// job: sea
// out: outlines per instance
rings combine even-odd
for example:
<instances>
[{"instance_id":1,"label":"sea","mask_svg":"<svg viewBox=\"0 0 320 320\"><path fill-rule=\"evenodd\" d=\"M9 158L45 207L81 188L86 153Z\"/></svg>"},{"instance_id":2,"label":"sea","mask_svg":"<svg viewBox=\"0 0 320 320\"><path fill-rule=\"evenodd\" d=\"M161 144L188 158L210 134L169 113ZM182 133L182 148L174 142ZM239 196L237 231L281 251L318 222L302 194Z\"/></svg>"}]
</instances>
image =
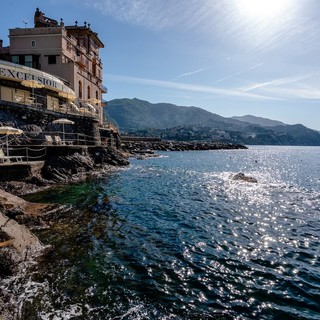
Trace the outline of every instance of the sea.
<instances>
[{"instance_id":1,"label":"sea","mask_svg":"<svg viewBox=\"0 0 320 320\"><path fill-rule=\"evenodd\" d=\"M52 249L30 268L26 275L9 280L6 285L17 297L18 319L135 319L219 319L297 319L320 320L320 147L249 146L248 150L228 150L173 152L160 152L158 157L143 160L131 159L130 166L79 184L58 187L27 197L31 201L61 203L66 213L48 229L36 231L43 244L52 245ZM240 172L257 179L257 183L234 180L233 176Z\"/></svg>"}]
</instances>

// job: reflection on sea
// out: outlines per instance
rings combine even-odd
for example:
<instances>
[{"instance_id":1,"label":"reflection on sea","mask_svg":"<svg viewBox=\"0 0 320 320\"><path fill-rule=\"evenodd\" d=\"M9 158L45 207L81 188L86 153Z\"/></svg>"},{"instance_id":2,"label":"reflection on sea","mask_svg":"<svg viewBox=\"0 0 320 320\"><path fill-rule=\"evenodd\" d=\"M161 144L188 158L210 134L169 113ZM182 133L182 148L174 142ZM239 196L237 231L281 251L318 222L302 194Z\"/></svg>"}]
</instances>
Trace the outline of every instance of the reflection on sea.
<instances>
[{"instance_id":1,"label":"reflection on sea","mask_svg":"<svg viewBox=\"0 0 320 320\"><path fill-rule=\"evenodd\" d=\"M96 181L57 189L53 192L37 194L38 201L52 201L73 205L67 217L39 234L44 243L52 243L55 247L31 271L28 279L15 279L16 291L21 297L20 315L24 319L319 319L320 265L320 148L252 147L247 150L200 152L178 152L164 153L164 157L141 161L133 160L130 167ZM231 177L238 172L243 172L258 179L258 183L235 181Z\"/></svg>"}]
</instances>

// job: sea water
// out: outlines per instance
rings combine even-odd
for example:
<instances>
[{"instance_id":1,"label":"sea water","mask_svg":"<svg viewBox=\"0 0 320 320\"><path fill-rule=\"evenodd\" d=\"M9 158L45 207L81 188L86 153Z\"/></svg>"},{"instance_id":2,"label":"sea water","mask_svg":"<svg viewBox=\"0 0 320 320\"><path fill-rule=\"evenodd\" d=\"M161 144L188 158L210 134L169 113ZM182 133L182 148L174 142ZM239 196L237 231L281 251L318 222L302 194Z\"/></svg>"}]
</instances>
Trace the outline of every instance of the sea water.
<instances>
[{"instance_id":1,"label":"sea water","mask_svg":"<svg viewBox=\"0 0 320 320\"><path fill-rule=\"evenodd\" d=\"M59 188L33 196L33 200L55 202L66 205L67 217L52 225L50 229L37 233L43 243L53 245L53 250L31 269L26 279L16 280L14 288L17 297L20 319L309 319L320 319L320 147L249 147L248 150L169 152L160 153L161 157L142 160L132 159L130 166L93 181ZM257 179L258 183L236 181L231 178L240 172Z\"/></svg>"}]
</instances>

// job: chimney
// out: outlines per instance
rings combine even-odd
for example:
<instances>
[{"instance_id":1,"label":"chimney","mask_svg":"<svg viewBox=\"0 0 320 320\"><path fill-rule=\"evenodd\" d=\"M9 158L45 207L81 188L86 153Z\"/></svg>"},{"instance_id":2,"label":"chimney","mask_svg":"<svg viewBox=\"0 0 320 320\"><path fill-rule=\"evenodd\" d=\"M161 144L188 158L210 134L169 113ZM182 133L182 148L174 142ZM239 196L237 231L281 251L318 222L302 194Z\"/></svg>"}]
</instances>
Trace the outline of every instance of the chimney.
<instances>
[{"instance_id":1,"label":"chimney","mask_svg":"<svg viewBox=\"0 0 320 320\"><path fill-rule=\"evenodd\" d=\"M4 47L3 46L3 41L4 40L0 39L0 48Z\"/></svg>"}]
</instances>

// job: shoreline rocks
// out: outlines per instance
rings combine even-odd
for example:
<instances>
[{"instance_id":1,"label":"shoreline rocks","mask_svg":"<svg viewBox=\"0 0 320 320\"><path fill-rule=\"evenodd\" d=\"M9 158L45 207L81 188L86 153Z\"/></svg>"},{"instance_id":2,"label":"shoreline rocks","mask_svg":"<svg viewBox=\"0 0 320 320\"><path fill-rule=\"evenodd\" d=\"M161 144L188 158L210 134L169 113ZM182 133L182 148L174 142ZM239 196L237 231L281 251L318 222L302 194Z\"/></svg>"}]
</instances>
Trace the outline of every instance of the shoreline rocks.
<instances>
[{"instance_id":1,"label":"shoreline rocks","mask_svg":"<svg viewBox=\"0 0 320 320\"><path fill-rule=\"evenodd\" d=\"M247 149L247 147L243 145L238 144L234 144L223 142L217 142L195 141L169 141L165 140L157 141L129 141L123 141L121 145L122 150L131 154L137 154L146 153L144 154L149 155L156 151L195 151L218 150L243 149Z\"/></svg>"},{"instance_id":2,"label":"shoreline rocks","mask_svg":"<svg viewBox=\"0 0 320 320\"><path fill-rule=\"evenodd\" d=\"M80 150L68 149L57 149L57 153L50 154L45 161L43 168L36 175L21 179L9 181L0 181L0 286L3 279L24 273L28 264L38 256L44 252L45 248L31 230L39 228L49 228L52 221L56 221L62 215L66 214L66 207L55 204L50 204L32 203L24 200L20 196L40 191L52 187L57 184L64 184L77 183L88 179L106 174L116 168L129 165L128 155L112 147L91 147ZM13 299L0 288L0 319L15 319L14 312L14 306L9 302Z\"/></svg>"}]
</instances>

